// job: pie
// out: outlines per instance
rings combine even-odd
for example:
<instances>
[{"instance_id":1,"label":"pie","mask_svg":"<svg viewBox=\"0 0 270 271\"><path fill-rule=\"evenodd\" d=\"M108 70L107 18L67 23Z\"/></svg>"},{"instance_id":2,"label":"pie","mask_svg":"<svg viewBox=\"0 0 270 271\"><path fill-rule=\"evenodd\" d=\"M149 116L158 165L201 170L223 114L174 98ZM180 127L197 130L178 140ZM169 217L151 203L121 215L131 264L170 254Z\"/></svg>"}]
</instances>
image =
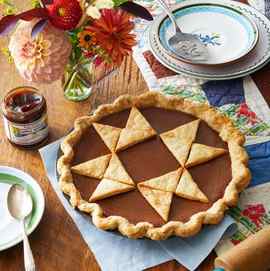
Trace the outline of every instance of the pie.
<instances>
[{"instance_id":1,"label":"pie","mask_svg":"<svg viewBox=\"0 0 270 271\"><path fill-rule=\"evenodd\" d=\"M133 238L147 237L154 240L165 239L172 235L187 237L198 233L204 224L216 224L220 222L226 210L237 203L239 193L248 185L250 178L250 173L247 165L248 157L243 147L244 137L233 125L229 119L207 104L194 103L185 99L170 96L166 97L156 92L149 92L140 96L121 96L113 104L103 105L98 108L93 115L79 118L75 122L73 131L66 137L61 145L62 155L58 161L59 183L61 190L68 195L71 205L79 210L90 214L94 225L100 229L109 230L119 230L121 234Z\"/></svg>"}]
</instances>

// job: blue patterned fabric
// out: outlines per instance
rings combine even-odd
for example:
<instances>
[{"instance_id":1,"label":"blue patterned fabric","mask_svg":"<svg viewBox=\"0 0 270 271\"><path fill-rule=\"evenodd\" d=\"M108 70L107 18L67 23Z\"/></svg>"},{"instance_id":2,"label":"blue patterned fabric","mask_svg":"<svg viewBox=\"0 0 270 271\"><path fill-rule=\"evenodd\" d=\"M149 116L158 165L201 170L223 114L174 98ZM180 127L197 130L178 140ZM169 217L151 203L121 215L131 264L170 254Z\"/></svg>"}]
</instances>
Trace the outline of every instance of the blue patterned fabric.
<instances>
[{"instance_id":1,"label":"blue patterned fabric","mask_svg":"<svg viewBox=\"0 0 270 271\"><path fill-rule=\"evenodd\" d=\"M270 18L270 1L269 0L265 0L265 14L268 19Z\"/></svg>"},{"instance_id":2,"label":"blue patterned fabric","mask_svg":"<svg viewBox=\"0 0 270 271\"><path fill-rule=\"evenodd\" d=\"M248 153L250 158L249 163L249 167L251 171L252 175L252 180L250 184L251 187L254 186L265 183L270 181L270 142L266 142L264 143L263 143L247 146L246 149Z\"/></svg>"},{"instance_id":3,"label":"blue patterned fabric","mask_svg":"<svg viewBox=\"0 0 270 271\"><path fill-rule=\"evenodd\" d=\"M243 79L233 79L235 80L217 81L210 81L205 83L202 87L206 95L209 102L212 106L216 106L218 107L222 106L226 104L239 104L245 102L243 83Z\"/></svg>"}]
</instances>

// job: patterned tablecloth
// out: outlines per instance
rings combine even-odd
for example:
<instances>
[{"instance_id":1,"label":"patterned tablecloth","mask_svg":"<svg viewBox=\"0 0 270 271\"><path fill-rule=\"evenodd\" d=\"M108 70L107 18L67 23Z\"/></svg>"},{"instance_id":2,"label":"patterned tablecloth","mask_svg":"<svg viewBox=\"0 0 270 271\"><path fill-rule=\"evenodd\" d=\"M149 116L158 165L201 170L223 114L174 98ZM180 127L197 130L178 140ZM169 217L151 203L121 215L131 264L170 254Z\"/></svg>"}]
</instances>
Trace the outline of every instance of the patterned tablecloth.
<instances>
[{"instance_id":1,"label":"patterned tablecloth","mask_svg":"<svg viewBox=\"0 0 270 271\"><path fill-rule=\"evenodd\" d=\"M207 103L215 107L233 120L234 124L245 134L246 140L247 150L256 148L258 155L254 160L250 161L250 166L260 166L260 163L270 162L270 120L270 110L267 104L253 80L250 76L244 78L225 81L204 81L177 74L160 64L155 58L151 52L147 40L147 33L150 23L140 19L135 19L136 28L136 32L138 43L134 49L133 56L142 73L149 88L154 91L160 91L167 95L177 95L201 103ZM242 193L238 207L234 208L229 211L230 215L237 221L238 227L238 231L231 237L221 241L216 249L218 254L243 240L249 235L257 231L267 224L270 224L270 201L269 197L270 191L270 172L264 176L253 176L253 187L250 187ZM268 0L251 0L249 3L267 15L270 14L270 5ZM151 0L139 0L138 2L148 8L155 17L162 12L155 1ZM180 1L174 0L169 0L168 4L173 5ZM256 172L260 172L260 168L256 168ZM260 161L265 158L267 161Z\"/></svg>"}]
</instances>

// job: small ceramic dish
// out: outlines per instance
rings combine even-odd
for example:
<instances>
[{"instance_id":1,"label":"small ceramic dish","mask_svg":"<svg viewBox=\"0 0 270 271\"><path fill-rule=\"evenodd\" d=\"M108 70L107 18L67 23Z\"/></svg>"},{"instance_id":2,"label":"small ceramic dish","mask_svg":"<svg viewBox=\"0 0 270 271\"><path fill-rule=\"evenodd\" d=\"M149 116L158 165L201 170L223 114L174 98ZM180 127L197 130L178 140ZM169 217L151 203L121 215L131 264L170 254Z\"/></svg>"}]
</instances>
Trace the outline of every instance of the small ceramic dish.
<instances>
[{"instance_id":1,"label":"small ceramic dish","mask_svg":"<svg viewBox=\"0 0 270 271\"><path fill-rule=\"evenodd\" d=\"M43 193L38 183L29 175L22 171L15 168L4 166L0 166L0 251L7 249L17 244L22 241L22 231L21 226L19 222L10 216L7 206L7 194L12 184L19 184L25 187L31 195L33 202L33 210L31 216L27 218L26 224L26 228L28 235L32 233L36 228L40 222L44 212L45 206L45 202Z\"/></svg>"}]
</instances>

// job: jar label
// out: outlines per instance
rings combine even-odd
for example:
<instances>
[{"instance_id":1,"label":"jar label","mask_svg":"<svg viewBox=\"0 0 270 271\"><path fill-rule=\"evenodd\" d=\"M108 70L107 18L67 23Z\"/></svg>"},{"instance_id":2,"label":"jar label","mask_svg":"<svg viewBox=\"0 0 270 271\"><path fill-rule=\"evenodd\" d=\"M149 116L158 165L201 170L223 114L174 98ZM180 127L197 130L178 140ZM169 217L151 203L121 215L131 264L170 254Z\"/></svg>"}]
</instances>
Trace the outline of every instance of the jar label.
<instances>
[{"instance_id":1,"label":"jar label","mask_svg":"<svg viewBox=\"0 0 270 271\"><path fill-rule=\"evenodd\" d=\"M30 146L39 143L45 139L48 135L48 127L47 116L45 113L41 118L31 123L23 124L19 124L12 122L10 122L7 118L3 116L4 122L5 131L7 136L10 141L18 145L26 146Z\"/></svg>"}]
</instances>

